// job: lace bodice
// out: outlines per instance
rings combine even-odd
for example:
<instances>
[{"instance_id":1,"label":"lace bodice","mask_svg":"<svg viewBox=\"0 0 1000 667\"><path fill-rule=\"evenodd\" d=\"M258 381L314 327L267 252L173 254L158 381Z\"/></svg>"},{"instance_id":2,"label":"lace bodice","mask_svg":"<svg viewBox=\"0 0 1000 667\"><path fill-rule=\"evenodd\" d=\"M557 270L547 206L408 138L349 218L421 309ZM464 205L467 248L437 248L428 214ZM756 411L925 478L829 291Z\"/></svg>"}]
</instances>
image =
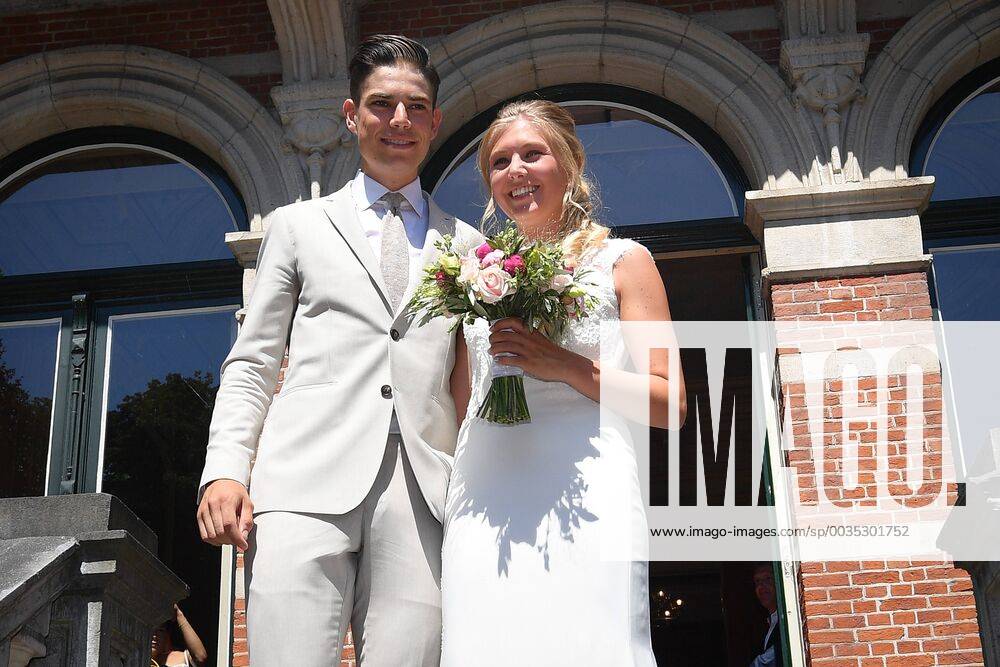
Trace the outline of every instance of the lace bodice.
<instances>
[{"instance_id":1,"label":"lace bodice","mask_svg":"<svg viewBox=\"0 0 1000 667\"><path fill-rule=\"evenodd\" d=\"M613 273L614 268L625 255L634 250L649 254L644 246L629 239L608 239L600 246L581 257L578 268L589 269L584 280L592 286L592 293L597 297L598 305L588 317L569 323L557 343L564 348L591 359L601 359L602 365L609 362L617 366L613 357L609 359L606 353L602 358L601 341L602 327L613 326L619 321L619 308ZM489 353L489 325L485 320L477 319L474 324L465 326L464 335L469 351L472 374L472 391L467 417L473 416L483 402L491 380L491 361ZM540 401L561 400L570 404L585 398L570 387L560 382L540 381L525 374L524 383L529 409Z\"/></svg>"}]
</instances>

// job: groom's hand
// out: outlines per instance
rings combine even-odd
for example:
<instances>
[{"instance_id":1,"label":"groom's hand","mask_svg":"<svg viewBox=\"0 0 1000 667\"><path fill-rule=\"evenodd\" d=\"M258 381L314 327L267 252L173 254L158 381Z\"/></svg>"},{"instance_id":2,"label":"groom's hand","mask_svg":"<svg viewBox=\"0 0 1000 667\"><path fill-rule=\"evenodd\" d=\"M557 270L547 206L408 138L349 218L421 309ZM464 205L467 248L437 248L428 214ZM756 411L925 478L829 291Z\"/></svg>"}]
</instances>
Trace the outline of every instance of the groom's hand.
<instances>
[{"instance_id":1,"label":"groom's hand","mask_svg":"<svg viewBox=\"0 0 1000 667\"><path fill-rule=\"evenodd\" d=\"M253 506L246 488L242 483L228 479L219 479L210 483L206 489L197 512L197 519L202 540L210 544L218 546L227 544L234 545L242 552L248 548L247 537L253 525Z\"/></svg>"}]
</instances>

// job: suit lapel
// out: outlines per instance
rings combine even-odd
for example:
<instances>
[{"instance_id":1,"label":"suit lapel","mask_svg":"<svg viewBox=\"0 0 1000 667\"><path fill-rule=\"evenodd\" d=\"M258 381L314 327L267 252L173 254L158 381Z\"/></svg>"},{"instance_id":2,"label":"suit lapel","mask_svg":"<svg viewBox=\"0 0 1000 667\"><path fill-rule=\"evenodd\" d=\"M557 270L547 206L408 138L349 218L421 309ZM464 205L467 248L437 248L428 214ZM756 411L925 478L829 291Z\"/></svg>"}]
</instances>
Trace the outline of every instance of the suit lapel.
<instances>
[{"instance_id":1,"label":"suit lapel","mask_svg":"<svg viewBox=\"0 0 1000 667\"><path fill-rule=\"evenodd\" d=\"M436 244L444 235L455 233L455 219L442 211L427 194L428 203L428 227L425 237L421 257L419 271L415 275L411 271L411 278L399 308L394 314L395 323L406 321L407 328L412 317L407 317L406 305L412 297L423 276L423 269L435 259L439 253Z\"/></svg>"},{"instance_id":2,"label":"suit lapel","mask_svg":"<svg viewBox=\"0 0 1000 667\"><path fill-rule=\"evenodd\" d=\"M379 263L372 251L371 246L364 234L357 212L357 207L351 192L351 182L329 197L324 211L335 229L343 238L355 256L367 271L380 296L387 311L392 312L387 296L387 290L383 282Z\"/></svg>"}]
</instances>

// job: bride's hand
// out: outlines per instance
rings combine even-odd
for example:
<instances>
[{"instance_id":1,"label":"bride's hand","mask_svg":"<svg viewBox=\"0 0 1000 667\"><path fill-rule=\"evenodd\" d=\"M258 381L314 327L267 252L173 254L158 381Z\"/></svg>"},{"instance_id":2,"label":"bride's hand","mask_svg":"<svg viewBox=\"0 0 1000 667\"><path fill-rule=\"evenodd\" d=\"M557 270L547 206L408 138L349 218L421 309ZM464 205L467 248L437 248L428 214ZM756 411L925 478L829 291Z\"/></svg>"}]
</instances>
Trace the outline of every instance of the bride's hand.
<instances>
[{"instance_id":1,"label":"bride's hand","mask_svg":"<svg viewBox=\"0 0 1000 667\"><path fill-rule=\"evenodd\" d=\"M529 330L521 318L507 318L495 322L491 327L490 344L490 353L499 365L516 366L537 379L548 381L566 381L572 371L581 365L580 361L589 362L586 358L569 351L555 344L537 330ZM500 353L511 353L517 356L495 356Z\"/></svg>"}]
</instances>

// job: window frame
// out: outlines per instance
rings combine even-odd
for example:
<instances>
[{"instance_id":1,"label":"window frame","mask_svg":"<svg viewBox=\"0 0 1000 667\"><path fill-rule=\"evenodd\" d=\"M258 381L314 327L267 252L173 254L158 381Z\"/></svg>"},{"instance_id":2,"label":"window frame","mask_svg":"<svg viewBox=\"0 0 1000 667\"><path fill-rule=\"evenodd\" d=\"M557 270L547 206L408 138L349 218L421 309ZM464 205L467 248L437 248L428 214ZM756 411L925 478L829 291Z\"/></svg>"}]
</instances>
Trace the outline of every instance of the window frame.
<instances>
[{"instance_id":1,"label":"window frame","mask_svg":"<svg viewBox=\"0 0 1000 667\"><path fill-rule=\"evenodd\" d=\"M57 398L66 391L69 375L69 358L64 351L71 345L72 327L72 309L59 309L35 308L17 313L4 314L0 312L0 329L49 324L58 324L56 336L54 374L52 386L52 402L45 458L45 473L39 495L50 495L49 488L50 481L53 477L53 470L59 463L56 457L57 433L64 431L66 414Z\"/></svg>"},{"instance_id":2,"label":"window frame","mask_svg":"<svg viewBox=\"0 0 1000 667\"><path fill-rule=\"evenodd\" d=\"M130 127L100 126L68 131L45 138L16 150L0 159L0 193L11 182L47 162L72 154L103 147L133 148L158 154L184 164L203 177L225 203L240 230L249 230L247 212L238 191L224 170L198 149L170 135L147 129Z\"/></svg>"}]
</instances>

